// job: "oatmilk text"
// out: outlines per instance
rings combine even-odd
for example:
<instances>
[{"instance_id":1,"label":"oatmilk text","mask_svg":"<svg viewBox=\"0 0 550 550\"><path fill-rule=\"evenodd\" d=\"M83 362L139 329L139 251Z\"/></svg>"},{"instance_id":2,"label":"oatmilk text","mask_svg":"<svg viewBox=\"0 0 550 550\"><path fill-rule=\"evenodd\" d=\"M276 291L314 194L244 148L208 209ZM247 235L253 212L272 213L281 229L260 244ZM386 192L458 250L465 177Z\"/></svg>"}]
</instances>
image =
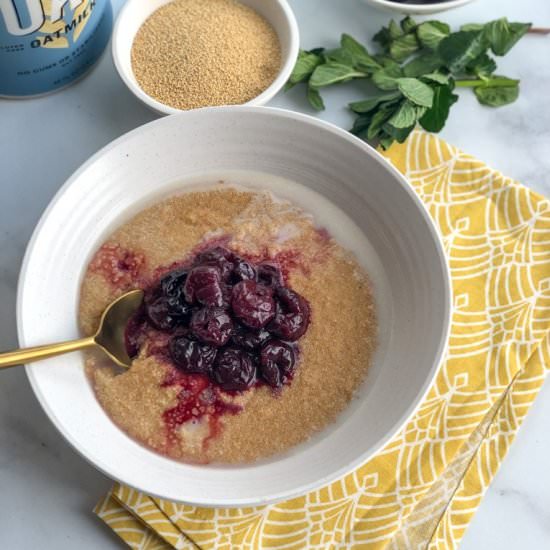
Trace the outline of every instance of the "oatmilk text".
<instances>
[{"instance_id":1,"label":"oatmilk text","mask_svg":"<svg viewBox=\"0 0 550 550\"><path fill-rule=\"evenodd\" d=\"M109 0L0 0L0 96L9 97L33 96L50 92L68 85L86 72L98 59L107 44L112 26L112 10Z\"/></svg>"}]
</instances>

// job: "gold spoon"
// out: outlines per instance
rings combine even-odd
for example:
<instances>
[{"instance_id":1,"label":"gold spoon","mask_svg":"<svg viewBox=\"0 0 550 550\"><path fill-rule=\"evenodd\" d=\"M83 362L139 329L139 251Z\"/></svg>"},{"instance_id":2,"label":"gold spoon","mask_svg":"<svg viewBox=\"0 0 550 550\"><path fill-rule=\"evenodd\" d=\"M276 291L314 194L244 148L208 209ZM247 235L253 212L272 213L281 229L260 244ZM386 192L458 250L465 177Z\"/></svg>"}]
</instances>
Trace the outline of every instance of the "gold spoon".
<instances>
[{"instance_id":1,"label":"gold spoon","mask_svg":"<svg viewBox=\"0 0 550 550\"><path fill-rule=\"evenodd\" d=\"M67 342L38 346L4 353L0 353L0 369L27 363L90 347L97 347L101 349L119 366L129 368L132 360L127 354L124 335L127 323L143 301L143 290L133 290L124 294L112 302L104 311L101 317L98 330L93 336Z\"/></svg>"}]
</instances>

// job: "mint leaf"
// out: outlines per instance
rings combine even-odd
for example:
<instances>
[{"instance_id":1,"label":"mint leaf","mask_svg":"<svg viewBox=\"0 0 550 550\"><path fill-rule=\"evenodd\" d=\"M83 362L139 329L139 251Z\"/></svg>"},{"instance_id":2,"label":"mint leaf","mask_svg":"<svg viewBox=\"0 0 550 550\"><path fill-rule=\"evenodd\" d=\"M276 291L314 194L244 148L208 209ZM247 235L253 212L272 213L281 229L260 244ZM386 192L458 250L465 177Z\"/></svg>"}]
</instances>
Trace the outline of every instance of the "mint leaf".
<instances>
[{"instance_id":1,"label":"mint leaf","mask_svg":"<svg viewBox=\"0 0 550 550\"><path fill-rule=\"evenodd\" d=\"M409 127L405 128L394 128L391 124L387 123L383 125L383 131L392 138L400 143L403 143L414 129L416 125L414 124Z\"/></svg>"},{"instance_id":2,"label":"mint leaf","mask_svg":"<svg viewBox=\"0 0 550 550\"><path fill-rule=\"evenodd\" d=\"M372 57L375 57L375 61L391 74L397 74L402 75L401 65L390 57L382 55L377 55Z\"/></svg>"},{"instance_id":3,"label":"mint leaf","mask_svg":"<svg viewBox=\"0 0 550 550\"><path fill-rule=\"evenodd\" d=\"M391 20L388 27L384 27L377 33L373 36L373 41L378 43L382 48L385 52L389 52L390 46L393 41L397 38L403 35L403 33L401 29L394 20Z\"/></svg>"},{"instance_id":4,"label":"mint leaf","mask_svg":"<svg viewBox=\"0 0 550 550\"><path fill-rule=\"evenodd\" d=\"M399 107L396 111L387 122L395 128L406 128L411 126L415 124L417 120L417 114L416 105L408 99L404 99L401 103Z\"/></svg>"},{"instance_id":5,"label":"mint leaf","mask_svg":"<svg viewBox=\"0 0 550 550\"><path fill-rule=\"evenodd\" d=\"M374 113L371 110L371 112L364 114L359 115L355 120L352 128L350 132L358 137L366 139L367 137L368 127L370 126Z\"/></svg>"},{"instance_id":6,"label":"mint leaf","mask_svg":"<svg viewBox=\"0 0 550 550\"><path fill-rule=\"evenodd\" d=\"M341 39L341 48L348 53L351 57L353 65L356 69L371 73L381 68L381 67L369 53L365 47L348 34L342 34Z\"/></svg>"},{"instance_id":7,"label":"mint leaf","mask_svg":"<svg viewBox=\"0 0 550 550\"><path fill-rule=\"evenodd\" d=\"M353 66L353 58L350 52L340 47L332 50L325 51L323 56L326 63L332 62L349 66Z\"/></svg>"},{"instance_id":8,"label":"mint leaf","mask_svg":"<svg viewBox=\"0 0 550 550\"><path fill-rule=\"evenodd\" d=\"M400 21L400 26L402 30L404 33L408 33L412 31L417 27L417 23L409 16L406 17Z\"/></svg>"},{"instance_id":9,"label":"mint leaf","mask_svg":"<svg viewBox=\"0 0 550 550\"><path fill-rule=\"evenodd\" d=\"M350 35L343 32L340 42L342 49L347 50L354 58L357 57L366 56L370 57L366 48Z\"/></svg>"},{"instance_id":10,"label":"mint leaf","mask_svg":"<svg viewBox=\"0 0 550 550\"><path fill-rule=\"evenodd\" d=\"M331 62L329 62L323 65L318 65L311 76L309 82L313 88L319 88L331 85L339 82L343 82L355 78L363 78L367 76L366 73L357 71L352 67L342 64Z\"/></svg>"},{"instance_id":11,"label":"mint leaf","mask_svg":"<svg viewBox=\"0 0 550 550\"><path fill-rule=\"evenodd\" d=\"M392 38L389 32L389 29L383 26L382 29L376 33L373 37L373 41L378 43L386 53L389 49L389 46L392 40Z\"/></svg>"},{"instance_id":12,"label":"mint leaf","mask_svg":"<svg viewBox=\"0 0 550 550\"><path fill-rule=\"evenodd\" d=\"M387 150L392 144L395 141L393 137L383 132L381 136L379 138L379 143L383 150Z\"/></svg>"},{"instance_id":13,"label":"mint leaf","mask_svg":"<svg viewBox=\"0 0 550 550\"><path fill-rule=\"evenodd\" d=\"M450 34L450 27L445 23L433 20L435 21L428 21L420 24L417 29L416 33L421 44L426 47L432 49L436 49L439 43Z\"/></svg>"},{"instance_id":14,"label":"mint leaf","mask_svg":"<svg viewBox=\"0 0 550 550\"><path fill-rule=\"evenodd\" d=\"M465 24L460 27L460 31L481 31L485 28L485 24Z\"/></svg>"},{"instance_id":15,"label":"mint leaf","mask_svg":"<svg viewBox=\"0 0 550 550\"><path fill-rule=\"evenodd\" d=\"M418 106L417 104L416 109L417 120L418 119L419 119L427 112L428 108L424 106Z\"/></svg>"},{"instance_id":16,"label":"mint leaf","mask_svg":"<svg viewBox=\"0 0 550 550\"><path fill-rule=\"evenodd\" d=\"M492 52L496 55L503 56L508 52L531 27L531 23L510 23L505 17L486 24L483 32L490 45Z\"/></svg>"},{"instance_id":17,"label":"mint leaf","mask_svg":"<svg viewBox=\"0 0 550 550\"><path fill-rule=\"evenodd\" d=\"M390 37L394 40L403 35L402 29L400 27L396 22L392 19L389 24L388 29Z\"/></svg>"},{"instance_id":18,"label":"mint leaf","mask_svg":"<svg viewBox=\"0 0 550 550\"><path fill-rule=\"evenodd\" d=\"M396 91L391 93L384 94L363 100L355 102L349 104L350 109L356 113L360 114L363 113L367 113L378 107L381 103L386 102L396 101L403 96L400 92Z\"/></svg>"},{"instance_id":19,"label":"mint leaf","mask_svg":"<svg viewBox=\"0 0 550 550\"><path fill-rule=\"evenodd\" d=\"M374 85L383 90L394 90L398 88L397 79L402 76L402 72L398 64L394 65L389 65L385 68L378 71L373 74L371 78Z\"/></svg>"},{"instance_id":20,"label":"mint leaf","mask_svg":"<svg viewBox=\"0 0 550 550\"><path fill-rule=\"evenodd\" d=\"M402 36L394 40L391 44L389 50L391 57L398 62L402 62L420 49L420 45L414 33L410 33Z\"/></svg>"},{"instance_id":21,"label":"mint leaf","mask_svg":"<svg viewBox=\"0 0 550 550\"><path fill-rule=\"evenodd\" d=\"M500 107L514 102L518 98L519 92L519 84L518 80L504 79L509 81L510 84L506 86L500 85L491 85L491 80L489 80L487 85L474 88L474 92L479 102L484 105L492 107Z\"/></svg>"},{"instance_id":22,"label":"mint leaf","mask_svg":"<svg viewBox=\"0 0 550 550\"><path fill-rule=\"evenodd\" d=\"M434 83L444 84L448 84L450 79L450 76L438 72L434 72L434 73L423 74L421 77L423 81L436 82Z\"/></svg>"},{"instance_id":23,"label":"mint leaf","mask_svg":"<svg viewBox=\"0 0 550 550\"><path fill-rule=\"evenodd\" d=\"M307 95L308 100L310 104L315 110L320 111L324 110L325 106L322 97L317 89L310 86L308 86Z\"/></svg>"},{"instance_id":24,"label":"mint leaf","mask_svg":"<svg viewBox=\"0 0 550 550\"><path fill-rule=\"evenodd\" d=\"M433 102L434 92L430 86L423 82L415 78L398 78L396 82L399 90L403 93L403 95L417 105L428 107L431 107Z\"/></svg>"},{"instance_id":25,"label":"mint leaf","mask_svg":"<svg viewBox=\"0 0 550 550\"><path fill-rule=\"evenodd\" d=\"M390 118L394 110L394 106L391 104L382 104L379 109L374 113L366 134L367 139L372 139L376 138L381 129L383 124Z\"/></svg>"},{"instance_id":26,"label":"mint leaf","mask_svg":"<svg viewBox=\"0 0 550 550\"><path fill-rule=\"evenodd\" d=\"M467 65L485 51L487 47L487 43L483 32L477 31L459 31L448 36L440 42L437 51L451 72L455 73L459 73L463 72Z\"/></svg>"},{"instance_id":27,"label":"mint leaf","mask_svg":"<svg viewBox=\"0 0 550 550\"><path fill-rule=\"evenodd\" d=\"M497 67L496 62L486 53L481 54L466 66L466 71L469 74L473 74L481 78L491 76L489 75L493 74Z\"/></svg>"},{"instance_id":28,"label":"mint leaf","mask_svg":"<svg viewBox=\"0 0 550 550\"><path fill-rule=\"evenodd\" d=\"M453 93L454 87L471 88L481 104L496 107L508 104L516 100L519 93L519 81L495 75L497 66L492 54L503 55L528 31L530 24L509 22L505 17L485 24L465 24L460 31L452 33L446 23L433 20L419 23L406 16L398 23L392 20L375 35L374 40L381 46L371 54L366 47L348 34L342 34L339 47L331 50L320 48L300 52L295 68L284 89L291 87L300 82L307 82L307 99L315 110L325 109L319 89L326 86L364 78L383 91L374 96L350 103L349 108L357 115L351 132L364 139L377 139L382 147L388 147L396 140L402 142L419 123L428 131L438 132L442 129L458 96Z\"/></svg>"},{"instance_id":29,"label":"mint leaf","mask_svg":"<svg viewBox=\"0 0 550 550\"><path fill-rule=\"evenodd\" d=\"M444 65L442 60L435 52L427 52L419 55L406 64L403 68L403 75L410 77L417 77L426 73L430 73L438 69Z\"/></svg>"},{"instance_id":30,"label":"mint leaf","mask_svg":"<svg viewBox=\"0 0 550 550\"><path fill-rule=\"evenodd\" d=\"M302 50L300 50L295 66L289 78L289 82L293 85L308 79L316 67L323 62L322 57L318 54Z\"/></svg>"},{"instance_id":31,"label":"mint leaf","mask_svg":"<svg viewBox=\"0 0 550 550\"><path fill-rule=\"evenodd\" d=\"M449 86L437 86L434 90L434 97L432 107L420 118L419 122L425 130L432 132L439 132L443 127L448 117L452 105L458 100L458 96L454 94Z\"/></svg>"}]
</instances>

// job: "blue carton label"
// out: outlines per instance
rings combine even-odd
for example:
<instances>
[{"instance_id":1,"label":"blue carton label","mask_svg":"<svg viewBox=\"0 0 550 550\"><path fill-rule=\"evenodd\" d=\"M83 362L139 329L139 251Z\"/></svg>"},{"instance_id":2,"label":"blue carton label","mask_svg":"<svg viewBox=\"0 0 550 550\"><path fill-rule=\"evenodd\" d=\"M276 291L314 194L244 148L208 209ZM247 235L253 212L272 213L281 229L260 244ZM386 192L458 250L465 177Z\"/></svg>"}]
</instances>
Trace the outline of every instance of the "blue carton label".
<instances>
[{"instance_id":1,"label":"blue carton label","mask_svg":"<svg viewBox=\"0 0 550 550\"><path fill-rule=\"evenodd\" d=\"M42 94L64 86L81 76L95 63L103 51L109 39L112 27L112 9L109 0L0 0L0 95L15 97Z\"/></svg>"}]
</instances>

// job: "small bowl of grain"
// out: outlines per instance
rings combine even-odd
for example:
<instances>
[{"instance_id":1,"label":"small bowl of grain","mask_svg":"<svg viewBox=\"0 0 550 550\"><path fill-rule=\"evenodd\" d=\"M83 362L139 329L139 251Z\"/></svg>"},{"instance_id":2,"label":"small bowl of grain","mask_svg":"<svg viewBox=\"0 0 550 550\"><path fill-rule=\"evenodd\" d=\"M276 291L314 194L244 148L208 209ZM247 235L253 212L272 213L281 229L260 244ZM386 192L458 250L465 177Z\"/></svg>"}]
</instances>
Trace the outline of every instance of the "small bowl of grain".
<instances>
[{"instance_id":1,"label":"small bowl of grain","mask_svg":"<svg viewBox=\"0 0 550 550\"><path fill-rule=\"evenodd\" d=\"M113 32L112 53L115 66L122 80L133 94L152 110L162 115L174 114L195 108L226 105L262 105L268 102L285 84L293 68L299 49L298 27L293 12L285 0L129 0L121 11Z\"/></svg>"}]
</instances>

